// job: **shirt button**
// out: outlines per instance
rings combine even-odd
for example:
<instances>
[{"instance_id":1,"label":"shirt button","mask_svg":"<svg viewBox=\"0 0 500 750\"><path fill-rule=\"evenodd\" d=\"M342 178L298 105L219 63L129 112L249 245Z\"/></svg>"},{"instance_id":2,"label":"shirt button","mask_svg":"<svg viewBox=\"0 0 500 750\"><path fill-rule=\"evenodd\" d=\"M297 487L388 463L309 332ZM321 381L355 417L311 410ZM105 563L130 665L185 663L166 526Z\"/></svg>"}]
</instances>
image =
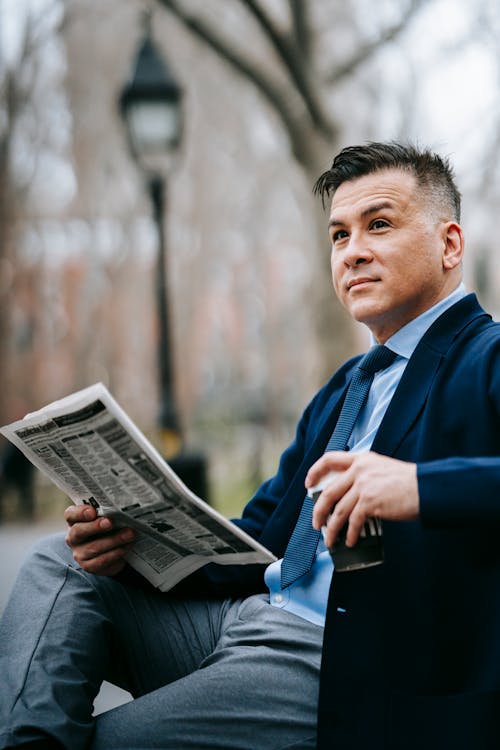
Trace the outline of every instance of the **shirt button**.
<instances>
[{"instance_id":1,"label":"shirt button","mask_svg":"<svg viewBox=\"0 0 500 750\"><path fill-rule=\"evenodd\" d=\"M281 603L283 600L283 596L282 594L278 594L274 596L274 599L275 603Z\"/></svg>"}]
</instances>

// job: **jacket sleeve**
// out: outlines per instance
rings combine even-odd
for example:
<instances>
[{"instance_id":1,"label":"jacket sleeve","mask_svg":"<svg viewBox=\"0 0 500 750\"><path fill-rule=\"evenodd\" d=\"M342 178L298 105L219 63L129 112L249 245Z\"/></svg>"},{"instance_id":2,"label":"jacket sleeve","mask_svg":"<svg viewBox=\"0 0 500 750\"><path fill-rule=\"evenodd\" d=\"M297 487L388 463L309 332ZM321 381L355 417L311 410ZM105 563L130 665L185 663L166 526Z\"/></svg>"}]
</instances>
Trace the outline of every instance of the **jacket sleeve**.
<instances>
[{"instance_id":1,"label":"jacket sleeve","mask_svg":"<svg viewBox=\"0 0 500 750\"><path fill-rule=\"evenodd\" d=\"M452 455L416 464L420 501L421 522L427 527L449 527L480 526L500 522L500 339L496 336L489 340L479 339L474 342L474 349L464 354L465 365L458 361L456 377L461 391L453 391L454 399L447 403L435 423L436 431L440 430L442 446L451 441L454 447Z\"/></svg>"},{"instance_id":2,"label":"jacket sleeve","mask_svg":"<svg viewBox=\"0 0 500 750\"><path fill-rule=\"evenodd\" d=\"M461 527L471 525L483 525L493 522L500 522L500 457L477 457L469 458L453 457L416 465L420 499L420 514L423 525L427 527Z\"/></svg>"}]
</instances>

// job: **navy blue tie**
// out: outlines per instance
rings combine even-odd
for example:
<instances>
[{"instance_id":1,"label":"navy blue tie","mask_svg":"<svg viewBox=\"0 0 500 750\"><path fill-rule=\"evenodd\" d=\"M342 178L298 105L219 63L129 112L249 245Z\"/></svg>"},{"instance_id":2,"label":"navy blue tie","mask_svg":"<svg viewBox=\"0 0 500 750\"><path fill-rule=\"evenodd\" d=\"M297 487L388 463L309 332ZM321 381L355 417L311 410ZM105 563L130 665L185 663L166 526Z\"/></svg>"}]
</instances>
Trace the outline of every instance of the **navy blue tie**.
<instances>
[{"instance_id":1,"label":"navy blue tie","mask_svg":"<svg viewBox=\"0 0 500 750\"><path fill-rule=\"evenodd\" d=\"M346 450L348 441L359 413L367 399L369 390L375 373L390 366L396 357L396 353L382 345L376 345L363 357L353 375L337 422L327 445L325 452L337 450ZM311 570L321 533L312 527L312 512L314 501L306 494L297 523L288 544L281 567L281 585L283 589Z\"/></svg>"}]
</instances>

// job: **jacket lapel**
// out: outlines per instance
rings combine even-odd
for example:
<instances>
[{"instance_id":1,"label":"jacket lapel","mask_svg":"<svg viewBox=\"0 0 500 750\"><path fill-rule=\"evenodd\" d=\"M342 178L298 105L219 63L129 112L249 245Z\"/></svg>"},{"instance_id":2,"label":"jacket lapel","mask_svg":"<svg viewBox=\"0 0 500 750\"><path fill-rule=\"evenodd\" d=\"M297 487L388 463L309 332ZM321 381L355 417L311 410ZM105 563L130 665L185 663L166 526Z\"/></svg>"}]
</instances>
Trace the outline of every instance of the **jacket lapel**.
<instances>
[{"instance_id":1,"label":"jacket lapel","mask_svg":"<svg viewBox=\"0 0 500 750\"><path fill-rule=\"evenodd\" d=\"M451 307L437 319L421 339L409 361L376 435L371 450L388 455L393 455L423 409L433 381L440 366L455 338L480 317L489 317L479 305L475 294L470 294Z\"/></svg>"},{"instance_id":2,"label":"jacket lapel","mask_svg":"<svg viewBox=\"0 0 500 750\"><path fill-rule=\"evenodd\" d=\"M430 388L443 357L441 353L425 346L416 349L407 366L374 439L371 450L388 455L393 455L423 409Z\"/></svg>"}]
</instances>

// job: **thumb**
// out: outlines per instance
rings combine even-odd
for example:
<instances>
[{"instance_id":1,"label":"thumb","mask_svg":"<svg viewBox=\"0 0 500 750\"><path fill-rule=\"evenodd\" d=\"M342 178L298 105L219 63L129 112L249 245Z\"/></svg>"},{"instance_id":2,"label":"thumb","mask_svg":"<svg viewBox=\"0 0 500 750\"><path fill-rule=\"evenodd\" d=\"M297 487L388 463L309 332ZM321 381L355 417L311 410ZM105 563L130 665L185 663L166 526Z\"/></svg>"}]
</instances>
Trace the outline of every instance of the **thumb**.
<instances>
[{"instance_id":1,"label":"thumb","mask_svg":"<svg viewBox=\"0 0 500 750\"><path fill-rule=\"evenodd\" d=\"M335 451L326 453L311 466L306 476L305 482L305 486L309 489L317 484L331 472L337 472L346 470L350 467L354 459L354 455L347 451Z\"/></svg>"}]
</instances>

